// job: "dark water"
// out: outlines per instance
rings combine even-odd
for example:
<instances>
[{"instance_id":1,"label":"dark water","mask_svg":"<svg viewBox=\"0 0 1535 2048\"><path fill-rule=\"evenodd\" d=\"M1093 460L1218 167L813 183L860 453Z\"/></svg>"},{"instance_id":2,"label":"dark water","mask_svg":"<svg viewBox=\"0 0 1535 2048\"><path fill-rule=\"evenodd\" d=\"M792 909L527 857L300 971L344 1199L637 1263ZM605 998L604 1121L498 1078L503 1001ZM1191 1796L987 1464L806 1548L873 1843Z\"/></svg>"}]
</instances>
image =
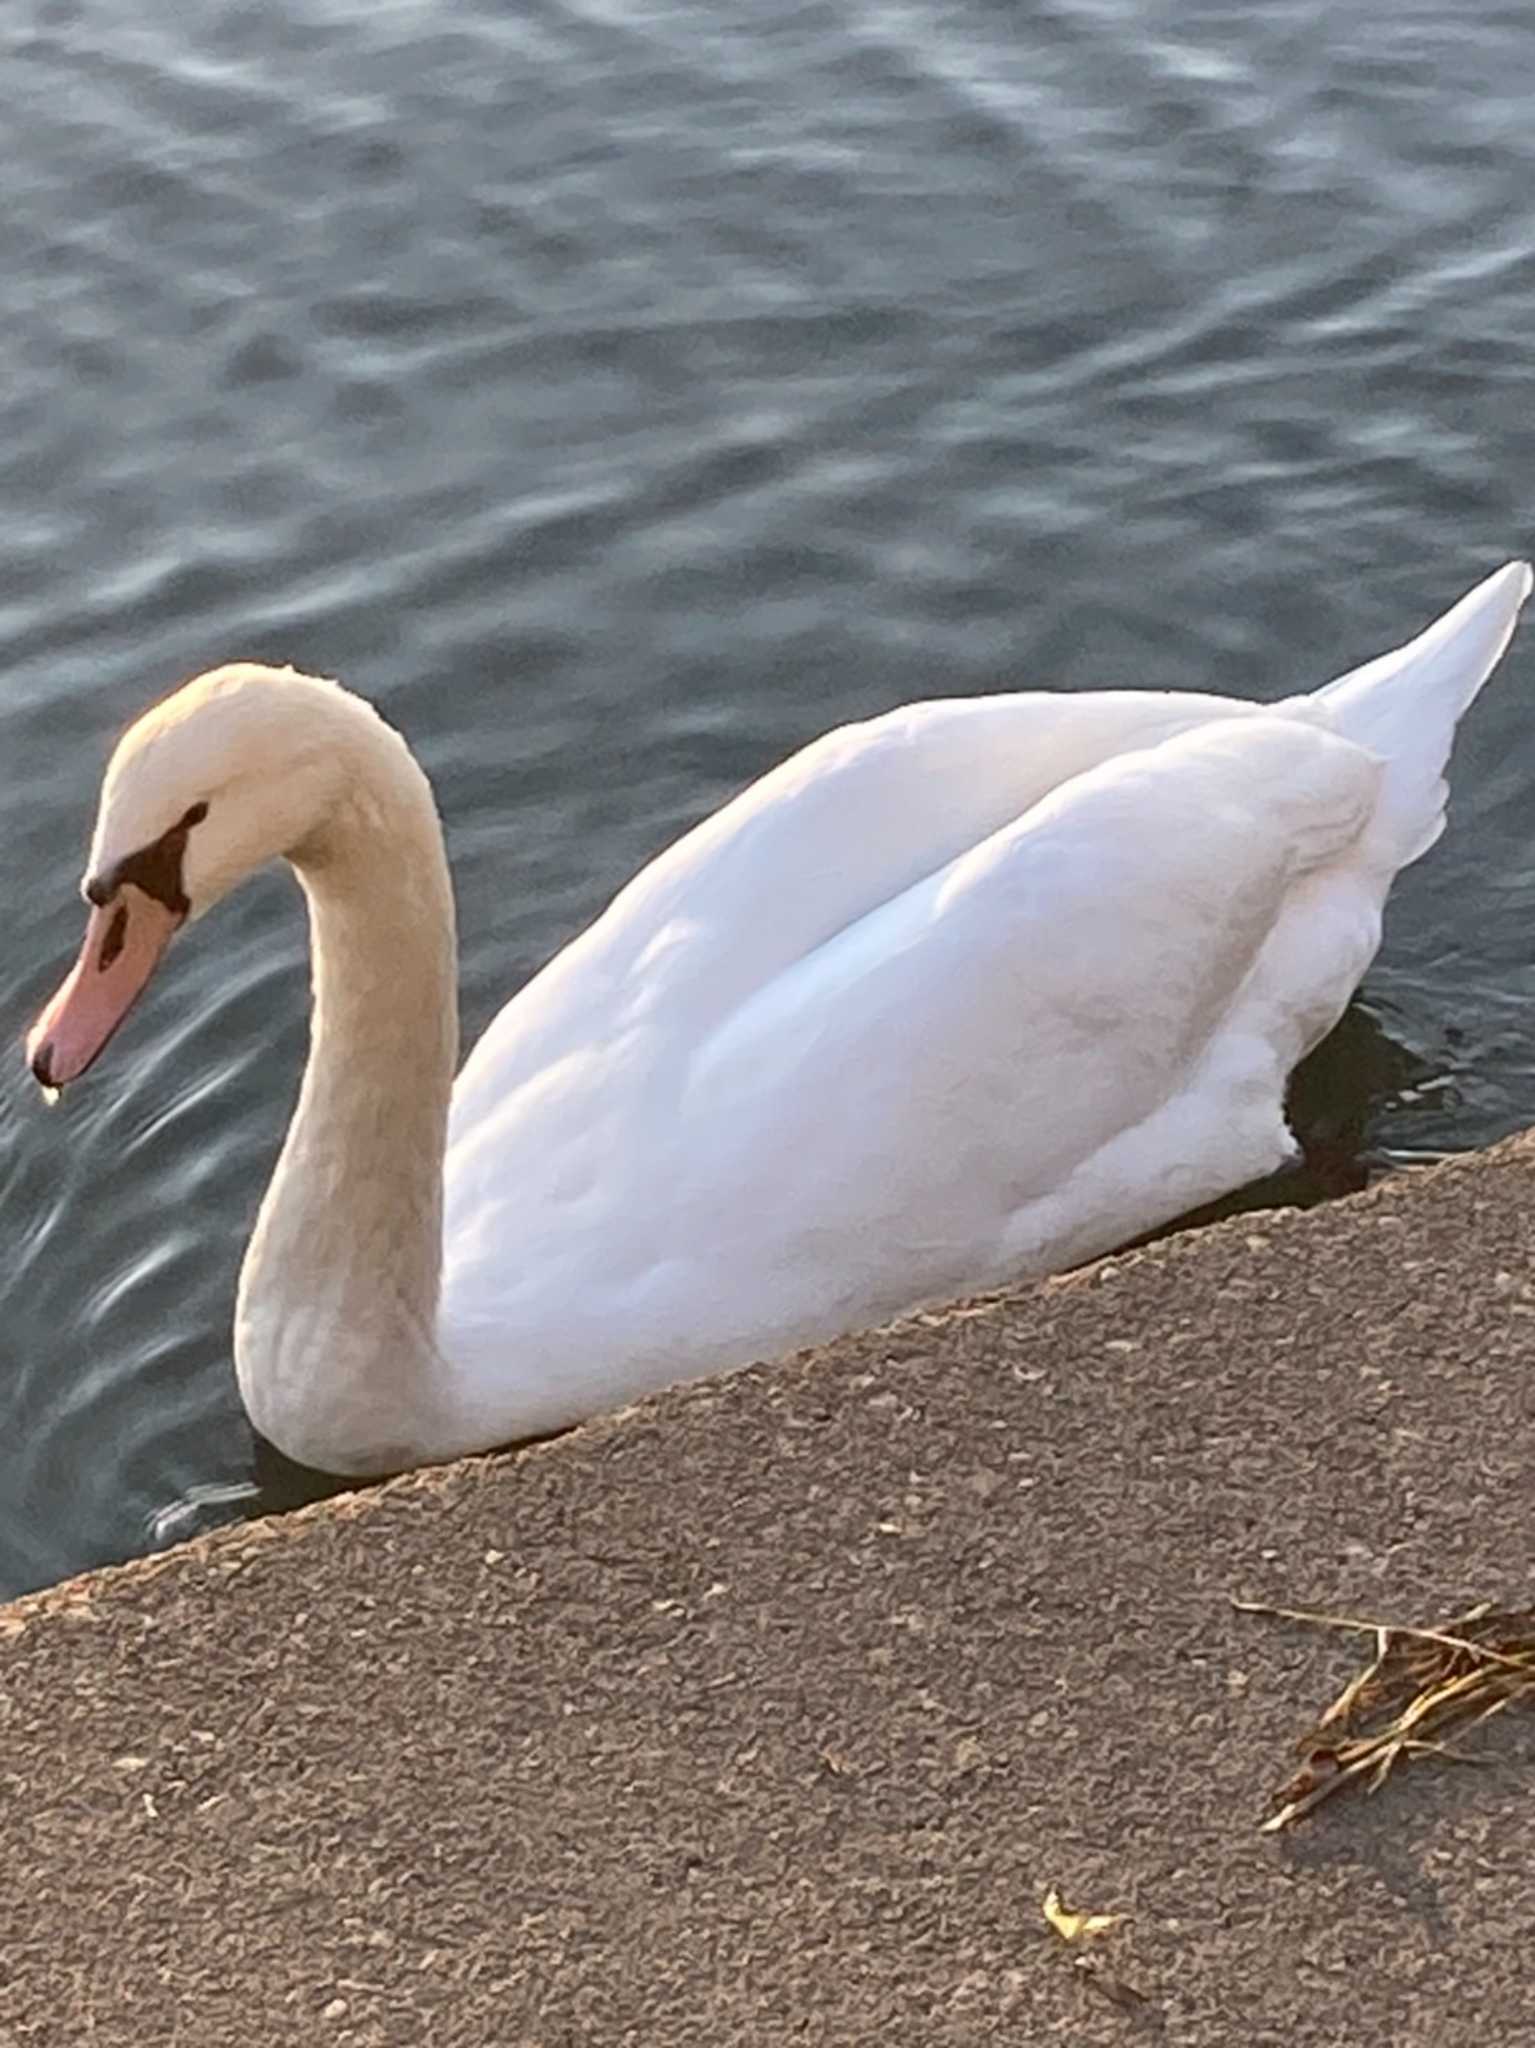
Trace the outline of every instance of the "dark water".
<instances>
[{"instance_id":1,"label":"dark water","mask_svg":"<svg viewBox=\"0 0 1535 2048\"><path fill-rule=\"evenodd\" d=\"M0 19L7 181L0 221L0 708L10 931L0 967L7 1031L17 1036L77 942L75 885L100 763L115 731L172 681L245 653L338 673L381 699L437 777L461 894L470 1032L655 848L816 729L915 695L1047 683L1214 687L1270 698L1387 646L1535 535L1535 16L1523 0L1226 0L656 0L246 0L13 0ZM292 1095L303 1045L303 935L292 891L273 877L193 934L93 1082L50 1113L11 1066L0 1096L0 1593L143 1546L147 1514L196 1483L236 1479L250 1454L230 1382L226 1337L237 1257ZM1535 651L1526 641L1464 733L1451 838L1401 885L1368 1004L1417 1058L1427 1089L1357 1080L1353 1113L1376 1160L1479 1144L1535 1116Z\"/></svg>"}]
</instances>

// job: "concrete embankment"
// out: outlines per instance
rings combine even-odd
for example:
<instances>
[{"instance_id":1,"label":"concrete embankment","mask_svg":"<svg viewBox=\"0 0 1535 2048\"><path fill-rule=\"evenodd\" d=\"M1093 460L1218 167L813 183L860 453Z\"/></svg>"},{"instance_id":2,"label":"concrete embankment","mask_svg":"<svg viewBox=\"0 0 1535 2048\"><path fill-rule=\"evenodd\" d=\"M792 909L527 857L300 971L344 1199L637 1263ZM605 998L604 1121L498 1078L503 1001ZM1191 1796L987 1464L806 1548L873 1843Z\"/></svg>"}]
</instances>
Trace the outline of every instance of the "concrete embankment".
<instances>
[{"instance_id":1,"label":"concrete embankment","mask_svg":"<svg viewBox=\"0 0 1535 2048\"><path fill-rule=\"evenodd\" d=\"M1490 1768L1413 1763L1370 1801L1343 1796L1285 1837L1256 1831L1297 1734L1361 1659L1353 1640L1233 1612L1229 1595L1428 1622L1482 1597L1535 1598L1535 1270L1529 1261L1535 1153L1524 1141L1313 1214L1248 1217L1049 1285L851 1339L806 1359L677 1392L516 1459L473 1462L218 1537L0 1609L0 2043L340 2043L515 2048L1119 2042L1463 2045L1530 2038L1528 1932L1535 1877L1530 1735L1511 1715L1489 1735ZM1129 2009L1086 1978L1039 1912L1052 1883L1072 1906L1129 1916L1102 1941L1105 1960L1146 2002Z\"/></svg>"}]
</instances>

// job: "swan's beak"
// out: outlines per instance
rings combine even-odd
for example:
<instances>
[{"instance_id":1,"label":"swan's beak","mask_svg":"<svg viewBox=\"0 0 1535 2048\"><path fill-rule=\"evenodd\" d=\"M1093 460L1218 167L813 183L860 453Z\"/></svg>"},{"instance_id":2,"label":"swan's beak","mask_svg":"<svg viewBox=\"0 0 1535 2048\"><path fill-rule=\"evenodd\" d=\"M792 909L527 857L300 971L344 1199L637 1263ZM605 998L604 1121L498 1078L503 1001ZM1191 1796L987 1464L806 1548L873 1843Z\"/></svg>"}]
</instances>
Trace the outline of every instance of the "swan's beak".
<instances>
[{"instance_id":1,"label":"swan's beak","mask_svg":"<svg viewBox=\"0 0 1535 2048\"><path fill-rule=\"evenodd\" d=\"M183 917L134 884L122 883L108 904L92 910L79 957L68 976L38 1018L26 1040L26 1056L33 1075L45 1090L57 1090L82 1075L106 1045L147 983Z\"/></svg>"}]
</instances>

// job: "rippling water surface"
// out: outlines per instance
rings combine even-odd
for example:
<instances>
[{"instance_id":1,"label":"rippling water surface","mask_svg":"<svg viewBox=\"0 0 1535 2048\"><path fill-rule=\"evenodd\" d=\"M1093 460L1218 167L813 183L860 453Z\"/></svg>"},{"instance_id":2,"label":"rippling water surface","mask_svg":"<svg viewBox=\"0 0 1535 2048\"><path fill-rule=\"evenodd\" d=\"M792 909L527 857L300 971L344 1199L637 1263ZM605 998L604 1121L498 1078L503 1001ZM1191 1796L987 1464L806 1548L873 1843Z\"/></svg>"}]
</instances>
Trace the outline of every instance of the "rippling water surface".
<instances>
[{"instance_id":1,"label":"rippling water surface","mask_svg":"<svg viewBox=\"0 0 1535 2048\"><path fill-rule=\"evenodd\" d=\"M469 1033L673 834L820 727L919 694L1049 683L1216 687L1271 698L1390 645L1505 555L1535 546L1535 15L1520 0L1241 0L574 0L15 1L0 20L8 138L0 242L0 710L10 925L0 987L14 1040L77 942L76 882L100 765L115 731L174 680L245 653L339 674L380 699L437 778L461 895ZM248 1464L226 1339L238 1256L294 1090L304 1043L303 932L292 888L272 877L188 939L96 1078L50 1113L12 1064L0 1097L0 1593L142 1547L154 1507ZM1435 1084L1362 1103L1378 1158L1480 1144L1535 1116L1535 653L1526 641L1464 731L1451 838L1401 885L1367 1000Z\"/></svg>"}]
</instances>

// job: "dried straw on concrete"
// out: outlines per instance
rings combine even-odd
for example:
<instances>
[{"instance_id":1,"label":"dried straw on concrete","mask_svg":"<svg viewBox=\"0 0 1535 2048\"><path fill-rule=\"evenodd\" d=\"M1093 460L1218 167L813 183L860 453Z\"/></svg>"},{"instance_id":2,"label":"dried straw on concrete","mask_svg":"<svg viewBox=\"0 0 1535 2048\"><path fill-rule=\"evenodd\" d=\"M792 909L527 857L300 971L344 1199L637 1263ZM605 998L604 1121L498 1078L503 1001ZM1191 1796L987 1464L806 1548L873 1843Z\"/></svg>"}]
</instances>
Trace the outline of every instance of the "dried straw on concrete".
<instances>
[{"instance_id":1,"label":"dried straw on concrete","mask_svg":"<svg viewBox=\"0 0 1535 2048\"><path fill-rule=\"evenodd\" d=\"M1362 1782L1367 1791L1376 1791L1403 1758L1430 1756L1461 1763L1479 1763L1486 1759L1448 1745L1449 1737L1465 1736L1512 1706L1535 1704L1535 1606L1503 1611L1486 1602L1431 1629L1236 1600L1236 1610L1373 1636L1376 1651L1369 1665L1349 1681L1300 1742L1301 1767L1275 1794L1275 1809L1262 1825L1266 1833L1285 1829L1348 1786Z\"/></svg>"}]
</instances>

